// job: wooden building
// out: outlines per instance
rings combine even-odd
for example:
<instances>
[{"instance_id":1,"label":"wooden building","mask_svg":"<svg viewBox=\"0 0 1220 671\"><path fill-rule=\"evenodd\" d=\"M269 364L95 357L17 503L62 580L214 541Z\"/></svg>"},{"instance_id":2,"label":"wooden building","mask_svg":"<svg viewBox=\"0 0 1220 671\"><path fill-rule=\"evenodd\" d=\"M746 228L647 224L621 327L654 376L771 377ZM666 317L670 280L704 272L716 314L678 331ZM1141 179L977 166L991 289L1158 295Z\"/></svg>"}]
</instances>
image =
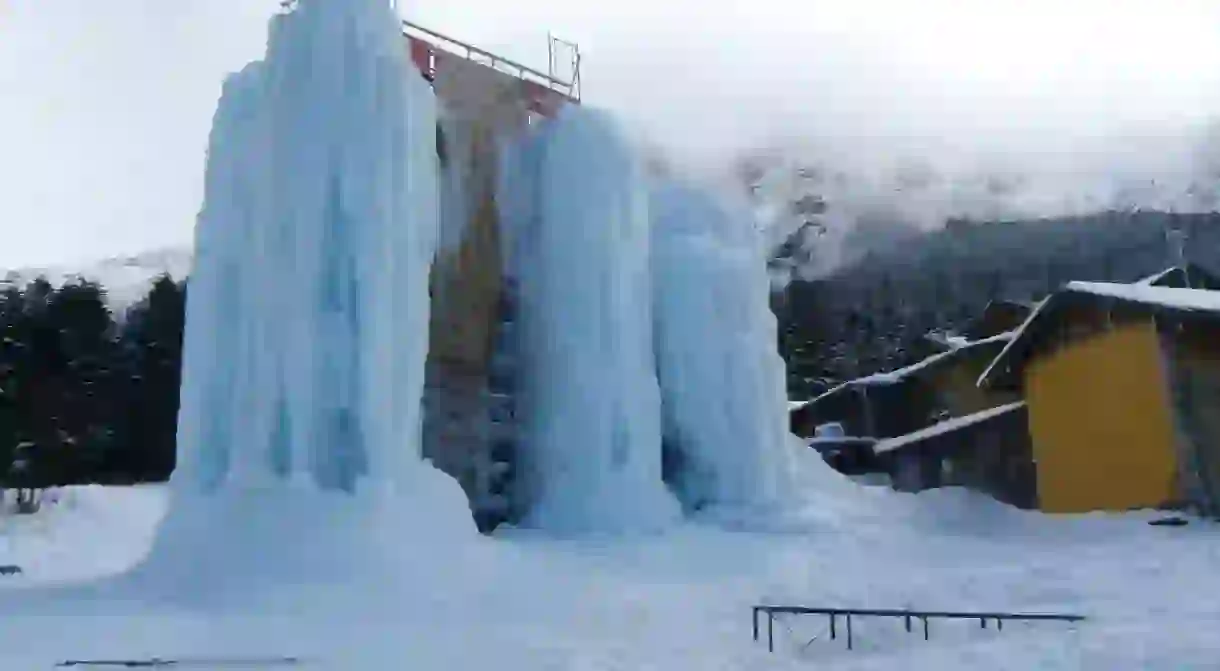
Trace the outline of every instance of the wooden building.
<instances>
[{"instance_id":1,"label":"wooden building","mask_svg":"<svg viewBox=\"0 0 1220 671\"><path fill-rule=\"evenodd\" d=\"M926 418L932 410L929 404L930 389L917 378L904 376L900 373L875 375L843 383L810 401L795 407L790 412L790 424L792 433L805 438L813 437L818 426L830 423L841 424L846 435L857 437L885 437L905 434L926 425Z\"/></svg>"},{"instance_id":2,"label":"wooden building","mask_svg":"<svg viewBox=\"0 0 1220 671\"><path fill-rule=\"evenodd\" d=\"M812 437L818 425L834 422L842 424L847 434L853 436L884 438L900 436L922 429L947 418L963 416L1021 399L1019 394L1005 389L980 388L976 383L979 376L1006 345L1011 334L1003 333L979 341L957 344L949 350L928 357L916 364L892 372L873 375L847 382L806 403L793 407L790 412L791 429L797 436Z\"/></svg>"},{"instance_id":3,"label":"wooden building","mask_svg":"<svg viewBox=\"0 0 1220 671\"><path fill-rule=\"evenodd\" d=\"M1013 331L1022 325L1033 311L1035 304L1031 302L1014 300L994 300L989 302L980 315L964 328L963 336L972 341L982 340Z\"/></svg>"},{"instance_id":4,"label":"wooden building","mask_svg":"<svg viewBox=\"0 0 1220 671\"><path fill-rule=\"evenodd\" d=\"M1011 390L982 388L977 385L978 378L1008 343L1013 335L1011 331L1002 332L959 346L947 354L931 359L918 370L918 374L930 388L933 395L933 420L940 421L945 419L963 417L996 407L1021 400L1020 394Z\"/></svg>"},{"instance_id":5,"label":"wooden building","mask_svg":"<svg viewBox=\"0 0 1220 671\"><path fill-rule=\"evenodd\" d=\"M978 381L980 388L1020 392L1026 400L1039 509L1050 512L1076 512L1161 507L1187 507L1212 515L1220 513L1220 292L1136 284L1073 283L1044 300Z\"/></svg>"},{"instance_id":6,"label":"wooden building","mask_svg":"<svg viewBox=\"0 0 1220 671\"><path fill-rule=\"evenodd\" d=\"M891 477L892 486L897 490L911 492L940 487L959 486L987 493L999 500L1021 508L1037 507L1036 473L1027 429L1026 403L1018 401L942 422L910 434L880 441L874 446L875 460Z\"/></svg>"}]
</instances>

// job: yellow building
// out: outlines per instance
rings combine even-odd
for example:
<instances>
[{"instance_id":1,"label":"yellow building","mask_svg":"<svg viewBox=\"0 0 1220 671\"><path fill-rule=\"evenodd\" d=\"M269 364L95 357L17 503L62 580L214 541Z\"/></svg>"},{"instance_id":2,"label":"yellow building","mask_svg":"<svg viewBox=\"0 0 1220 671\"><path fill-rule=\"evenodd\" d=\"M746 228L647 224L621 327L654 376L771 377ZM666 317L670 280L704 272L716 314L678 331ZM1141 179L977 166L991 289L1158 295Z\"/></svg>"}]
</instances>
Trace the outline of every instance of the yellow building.
<instances>
[{"instance_id":1,"label":"yellow building","mask_svg":"<svg viewBox=\"0 0 1220 671\"><path fill-rule=\"evenodd\" d=\"M978 381L979 388L1022 392L1026 400L1039 509L1059 513L1147 508L1191 508L1207 514L1220 514L1220 292L1155 286L1073 282L1041 303Z\"/></svg>"}]
</instances>

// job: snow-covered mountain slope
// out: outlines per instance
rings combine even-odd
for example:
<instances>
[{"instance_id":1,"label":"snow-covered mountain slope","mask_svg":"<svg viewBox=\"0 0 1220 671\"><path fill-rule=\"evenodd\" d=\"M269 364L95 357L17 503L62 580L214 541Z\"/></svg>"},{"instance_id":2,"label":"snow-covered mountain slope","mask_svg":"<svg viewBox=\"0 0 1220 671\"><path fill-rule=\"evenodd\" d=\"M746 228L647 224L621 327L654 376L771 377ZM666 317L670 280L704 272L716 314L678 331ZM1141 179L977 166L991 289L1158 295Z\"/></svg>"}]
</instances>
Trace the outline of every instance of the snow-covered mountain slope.
<instances>
[{"instance_id":1,"label":"snow-covered mountain slope","mask_svg":"<svg viewBox=\"0 0 1220 671\"><path fill-rule=\"evenodd\" d=\"M409 566L400 585L361 585L356 575L255 596L242 609L185 609L91 586L49 590L0 590L0 661L4 668L41 669L67 659L171 659L301 657L305 669L357 671L470 668L527 669L804 669L831 665L834 669L1165 670L1214 668L1220 605L1207 596L1220 589L1218 527L1199 522L1183 528L1148 527L1146 514L1057 518L1009 509L981 496L946 489L914 496L858 486L826 470L816 484L816 507L786 533L730 532L692 522L664 534L560 539L540 533L507 532L485 540L467 555L449 558L458 569L442 583L413 585ZM19 554L0 554L0 564L16 559L38 569L23 577L0 579L24 586L61 584L64 577L113 572L119 565L97 565L98 547L117 560L120 548L133 563L144 553L164 504L157 489L81 489L80 504L32 524L8 527L8 542ZM932 622L929 641L905 631L902 622L858 618L853 621L853 651L846 650L842 620L838 638L831 641L824 618L782 617L774 623L775 651L751 637L750 606L765 602L819 606L1076 612L1090 617L1083 625L1007 623L1001 631L972 622ZM227 547L210 548L218 566L226 566ZM198 663L189 668L235 668L231 665ZM418 543L408 533L399 542Z\"/></svg>"},{"instance_id":2,"label":"snow-covered mountain slope","mask_svg":"<svg viewBox=\"0 0 1220 671\"><path fill-rule=\"evenodd\" d=\"M789 142L785 146L746 153L737 159L733 169L736 185L752 190L757 215L774 248L784 244L791 276L816 279L872 253L882 253L917 232L940 229L952 218L986 221L1071 217L1106 211L1152 210L1202 213L1220 207L1220 143L1214 126L1183 129L1167 129L1163 134L1080 138L1051 152L986 153L945 146L908 146L894 140L823 142ZM816 216L811 216L808 203L820 202ZM803 224L817 222L794 236Z\"/></svg>"},{"instance_id":3,"label":"snow-covered mountain slope","mask_svg":"<svg viewBox=\"0 0 1220 671\"><path fill-rule=\"evenodd\" d=\"M143 298L153 280L164 274L168 274L176 280L185 280L192 266L193 254L189 247L172 247L142 252L131 256L110 258L77 266L28 267L9 270L0 270L0 280L22 286L42 276L56 286L76 277L99 283L106 291L112 307L123 308Z\"/></svg>"}]
</instances>

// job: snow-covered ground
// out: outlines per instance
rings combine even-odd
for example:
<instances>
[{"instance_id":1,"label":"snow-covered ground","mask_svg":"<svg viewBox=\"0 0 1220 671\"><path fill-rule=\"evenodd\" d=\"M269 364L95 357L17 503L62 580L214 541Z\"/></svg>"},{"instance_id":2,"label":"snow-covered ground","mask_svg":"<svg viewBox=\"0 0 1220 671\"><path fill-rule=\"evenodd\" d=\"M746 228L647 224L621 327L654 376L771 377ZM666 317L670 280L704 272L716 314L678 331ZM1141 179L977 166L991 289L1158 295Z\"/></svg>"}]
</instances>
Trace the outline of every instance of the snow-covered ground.
<instances>
[{"instance_id":1,"label":"snow-covered ground","mask_svg":"<svg viewBox=\"0 0 1220 671\"><path fill-rule=\"evenodd\" d=\"M24 571L20 576L0 578L0 589L86 580L123 571L139 561L146 553L157 525L164 511L165 493L163 487L147 486L112 488L92 486L54 490L44 495L41 510L33 515L0 514L0 565L18 565ZM9 505L13 502L14 492L9 491L4 498ZM8 512L10 505L0 507Z\"/></svg>"},{"instance_id":2,"label":"snow-covered ground","mask_svg":"<svg viewBox=\"0 0 1220 671\"><path fill-rule=\"evenodd\" d=\"M694 522L662 535L561 539L532 532L506 532L452 558L445 579L413 577L407 569L399 584L372 589L353 576L327 585L308 585L239 606L190 607L142 602L123 590L85 587L47 589L64 581L114 572L142 557L164 506L163 490L152 488L73 489L62 507L5 527L2 563L22 563L29 573L2 581L25 588L0 591L0 659L6 669L41 669L68 658L297 656L307 669L680 669L811 668L860 669L1213 669L1220 655L1214 634L1220 621L1220 534L1215 526L1199 523L1183 528L1149 527L1144 515L1058 519L1014 511L965 492L945 491L913 496L860 487L824 472L819 505L798 524L766 533L731 532ZM975 623L933 623L931 642L904 631L900 622L855 621L855 651L828 639L826 621L814 618L777 621L775 654L751 640L750 606L760 602L837 606L1082 612L1092 619L1081 626L1008 624L1002 633ZM221 563L225 548L212 548Z\"/></svg>"}]
</instances>

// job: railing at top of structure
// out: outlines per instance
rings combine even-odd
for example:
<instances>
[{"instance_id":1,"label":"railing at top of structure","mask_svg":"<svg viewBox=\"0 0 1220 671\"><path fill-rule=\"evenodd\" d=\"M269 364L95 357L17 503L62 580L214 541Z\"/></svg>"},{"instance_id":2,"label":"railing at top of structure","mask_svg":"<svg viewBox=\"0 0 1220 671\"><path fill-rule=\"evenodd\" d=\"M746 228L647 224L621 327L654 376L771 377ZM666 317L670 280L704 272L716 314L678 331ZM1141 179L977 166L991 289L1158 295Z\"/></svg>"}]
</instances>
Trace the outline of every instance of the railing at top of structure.
<instances>
[{"instance_id":1,"label":"railing at top of structure","mask_svg":"<svg viewBox=\"0 0 1220 671\"><path fill-rule=\"evenodd\" d=\"M575 102L579 102L581 92L579 47L575 44L549 36L549 73L545 73L448 36L404 20L403 24L404 32L409 38L421 40L432 46L463 57L470 61L482 64L525 81L533 83L560 94ZM571 56L570 61L571 75L566 80L555 73L558 56L558 48L566 48Z\"/></svg>"}]
</instances>

